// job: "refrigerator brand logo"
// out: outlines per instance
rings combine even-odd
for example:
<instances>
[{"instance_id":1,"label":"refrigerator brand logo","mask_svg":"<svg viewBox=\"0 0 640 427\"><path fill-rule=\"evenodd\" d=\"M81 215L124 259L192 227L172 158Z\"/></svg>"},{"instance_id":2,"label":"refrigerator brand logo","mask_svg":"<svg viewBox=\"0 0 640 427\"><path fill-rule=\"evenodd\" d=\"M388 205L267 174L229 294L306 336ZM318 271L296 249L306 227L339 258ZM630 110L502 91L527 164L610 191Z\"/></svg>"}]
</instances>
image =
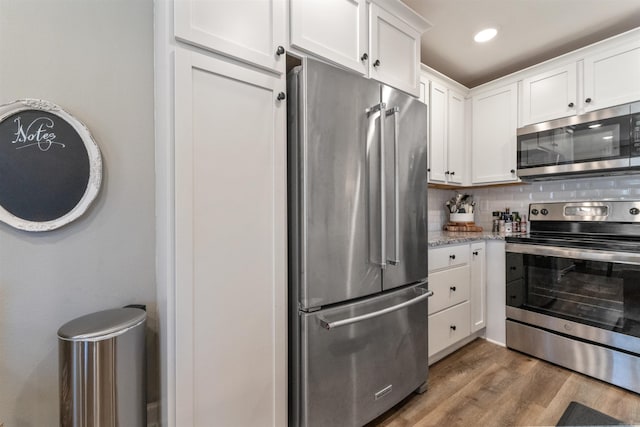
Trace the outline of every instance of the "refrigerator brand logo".
<instances>
[{"instance_id":1,"label":"refrigerator brand logo","mask_svg":"<svg viewBox=\"0 0 640 427\"><path fill-rule=\"evenodd\" d=\"M10 143L19 145L15 149L20 149L35 146L42 151L48 151L54 145L58 145L62 148L65 148L65 144L55 141L56 135L53 131L55 125L52 119L45 117L39 117L35 119L25 128L21 120L20 116L13 120L16 123L17 129L15 133L15 139Z\"/></svg>"}]
</instances>

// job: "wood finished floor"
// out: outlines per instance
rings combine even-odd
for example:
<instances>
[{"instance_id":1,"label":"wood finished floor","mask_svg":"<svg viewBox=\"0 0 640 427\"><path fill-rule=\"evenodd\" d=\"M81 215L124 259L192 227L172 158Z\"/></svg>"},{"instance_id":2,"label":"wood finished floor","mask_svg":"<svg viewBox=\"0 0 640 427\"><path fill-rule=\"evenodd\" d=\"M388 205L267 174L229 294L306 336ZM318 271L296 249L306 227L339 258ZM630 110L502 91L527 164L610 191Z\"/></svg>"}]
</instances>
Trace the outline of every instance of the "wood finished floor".
<instances>
[{"instance_id":1,"label":"wood finished floor","mask_svg":"<svg viewBox=\"0 0 640 427\"><path fill-rule=\"evenodd\" d=\"M630 425L640 425L640 395L622 389L488 342L483 339L477 339L457 352L431 366L429 373L429 390L421 395L413 394L398 405L372 422L367 427L379 426L390 427L423 426L475 426L490 427L525 426L555 426L569 403L576 401L620 420Z\"/></svg>"}]
</instances>

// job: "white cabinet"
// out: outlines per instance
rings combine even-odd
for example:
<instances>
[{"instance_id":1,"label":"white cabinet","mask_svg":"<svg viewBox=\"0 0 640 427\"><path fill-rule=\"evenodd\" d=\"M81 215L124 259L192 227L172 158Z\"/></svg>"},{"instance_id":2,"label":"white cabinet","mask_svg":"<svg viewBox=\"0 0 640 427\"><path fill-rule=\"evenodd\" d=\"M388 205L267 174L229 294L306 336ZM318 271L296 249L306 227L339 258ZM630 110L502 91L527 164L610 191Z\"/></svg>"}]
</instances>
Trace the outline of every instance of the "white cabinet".
<instances>
[{"instance_id":1,"label":"white cabinet","mask_svg":"<svg viewBox=\"0 0 640 427\"><path fill-rule=\"evenodd\" d=\"M522 98L520 102L521 120L521 126L573 115L578 111L578 99L576 78L577 74L577 63L572 63L523 79L522 84Z\"/></svg>"},{"instance_id":2,"label":"white cabinet","mask_svg":"<svg viewBox=\"0 0 640 427\"><path fill-rule=\"evenodd\" d=\"M378 0L374 3L366 0L289 0L290 8L290 47L314 55L347 68L418 97L420 96L419 70L420 64L420 36L428 27L428 23L400 2Z\"/></svg>"},{"instance_id":3,"label":"white cabinet","mask_svg":"<svg viewBox=\"0 0 640 427\"><path fill-rule=\"evenodd\" d=\"M463 184L466 177L465 158L465 137L464 133L465 125L465 96L450 89L448 91L447 146L448 182L452 184Z\"/></svg>"},{"instance_id":4,"label":"white cabinet","mask_svg":"<svg viewBox=\"0 0 640 427\"><path fill-rule=\"evenodd\" d=\"M590 111L640 100L640 39L601 52L586 56L584 60L584 111Z\"/></svg>"},{"instance_id":5,"label":"white cabinet","mask_svg":"<svg viewBox=\"0 0 640 427\"><path fill-rule=\"evenodd\" d=\"M472 184L514 182L518 180L516 173L517 149L516 131L517 127L517 84L513 83L509 85L474 94L472 98Z\"/></svg>"},{"instance_id":6,"label":"white cabinet","mask_svg":"<svg viewBox=\"0 0 640 427\"><path fill-rule=\"evenodd\" d=\"M486 293L487 283L486 260L486 245L484 241L482 242L475 242L470 245L471 255L470 269L471 279L470 287L471 311L471 332L476 332L486 326L486 314L487 300Z\"/></svg>"},{"instance_id":7,"label":"white cabinet","mask_svg":"<svg viewBox=\"0 0 640 427\"><path fill-rule=\"evenodd\" d=\"M415 96L419 96L420 41L421 33L402 20L374 4L370 4L369 25L370 30L369 45L369 77L404 91Z\"/></svg>"},{"instance_id":8,"label":"white cabinet","mask_svg":"<svg viewBox=\"0 0 640 427\"><path fill-rule=\"evenodd\" d=\"M640 100L640 41L633 41L586 55L583 59L551 68L522 79L522 97L520 101L521 126L564 117Z\"/></svg>"},{"instance_id":9,"label":"white cabinet","mask_svg":"<svg viewBox=\"0 0 640 427\"><path fill-rule=\"evenodd\" d=\"M465 123L465 100L463 95L437 82L431 82L429 94L430 98L430 125L428 180L433 183L462 184L465 178L464 135Z\"/></svg>"},{"instance_id":10,"label":"white cabinet","mask_svg":"<svg viewBox=\"0 0 640 427\"><path fill-rule=\"evenodd\" d=\"M234 58L277 73L285 73L285 57L284 52L286 28L286 0L236 0L230 1L208 0L174 0L174 25L175 37L184 42Z\"/></svg>"},{"instance_id":11,"label":"white cabinet","mask_svg":"<svg viewBox=\"0 0 640 427\"><path fill-rule=\"evenodd\" d=\"M456 349L456 344L464 343L464 339L470 338L472 334L485 327L486 305L486 279L485 242L475 242L456 245L450 245L429 249L428 255L429 269L429 287L433 292L433 296L429 300L428 316L429 342L428 354L431 362L433 357L440 358Z\"/></svg>"},{"instance_id":12,"label":"white cabinet","mask_svg":"<svg viewBox=\"0 0 640 427\"><path fill-rule=\"evenodd\" d=\"M285 89L284 78L177 47L175 65L175 230L175 303L175 397L175 425L189 427L215 424L230 426L260 425L281 426L287 423L286 270L286 102L276 99Z\"/></svg>"},{"instance_id":13,"label":"white cabinet","mask_svg":"<svg viewBox=\"0 0 640 427\"><path fill-rule=\"evenodd\" d=\"M365 0L290 0L290 41L291 47L306 51L358 72L364 75L368 75L368 51L368 21L367 4Z\"/></svg>"},{"instance_id":14,"label":"white cabinet","mask_svg":"<svg viewBox=\"0 0 640 427\"><path fill-rule=\"evenodd\" d=\"M428 181L431 182L445 183L447 181L445 173L447 169L447 88L443 85L431 81L429 94L430 102L430 129L428 164Z\"/></svg>"}]
</instances>

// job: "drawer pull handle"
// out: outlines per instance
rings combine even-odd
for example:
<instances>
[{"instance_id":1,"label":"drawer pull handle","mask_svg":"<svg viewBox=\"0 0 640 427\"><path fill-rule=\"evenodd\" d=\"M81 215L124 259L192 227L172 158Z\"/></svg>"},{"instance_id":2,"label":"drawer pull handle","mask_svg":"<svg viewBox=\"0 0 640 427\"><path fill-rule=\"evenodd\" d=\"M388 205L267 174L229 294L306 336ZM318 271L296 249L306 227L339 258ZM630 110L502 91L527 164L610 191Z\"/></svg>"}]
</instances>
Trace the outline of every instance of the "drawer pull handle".
<instances>
[{"instance_id":1,"label":"drawer pull handle","mask_svg":"<svg viewBox=\"0 0 640 427\"><path fill-rule=\"evenodd\" d=\"M456 326L455 325L451 325L450 328L451 330L455 331L456 330Z\"/></svg>"},{"instance_id":2,"label":"drawer pull handle","mask_svg":"<svg viewBox=\"0 0 640 427\"><path fill-rule=\"evenodd\" d=\"M511 265L510 270L514 271L518 269L516 268L518 267L512 266Z\"/></svg>"},{"instance_id":3,"label":"drawer pull handle","mask_svg":"<svg viewBox=\"0 0 640 427\"><path fill-rule=\"evenodd\" d=\"M449 258L452 260L455 260L456 257L455 254L451 254L450 256L449 254Z\"/></svg>"},{"instance_id":4,"label":"drawer pull handle","mask_svg":"<svg viewBox=\"0 0 640 427\"><path fill-rule=\"evenodd\" d=\"M450 289L451 291L455 292L456 291L456 287L455 286L451 286Z\"/></svg>"},{"instance_id":5,"label":"drawer pull handle","mask_svg":"<svg viewBox=\"0 0 640 427\"><path fill-rule=\"evenodd\" d=\"M479 252L478 251L474 251L473 254L475 256L479 255Z\"/></svg>"}]
</instances>

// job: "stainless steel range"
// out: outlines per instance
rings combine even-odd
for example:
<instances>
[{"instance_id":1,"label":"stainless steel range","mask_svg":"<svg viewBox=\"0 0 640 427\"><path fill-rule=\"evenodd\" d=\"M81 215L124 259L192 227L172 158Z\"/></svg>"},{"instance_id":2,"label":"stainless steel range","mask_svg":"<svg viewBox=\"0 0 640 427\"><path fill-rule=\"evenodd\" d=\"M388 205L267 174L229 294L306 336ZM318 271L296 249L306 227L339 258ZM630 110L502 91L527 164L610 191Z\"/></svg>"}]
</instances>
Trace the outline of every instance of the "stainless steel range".
<instances>
[{"instance_id":1,"label":"stainless steel range","mask_svg":"<svg viewBox=\"0 0 640 427\"><path fill-rule=\"evenodd\" d=\"M630 390L640 394L640 201L590 201L584 202L544 203L529 205L530 235L506 237L506 315L506 342L508 347L574 370Z\"/></svg>"}]
</instances>

